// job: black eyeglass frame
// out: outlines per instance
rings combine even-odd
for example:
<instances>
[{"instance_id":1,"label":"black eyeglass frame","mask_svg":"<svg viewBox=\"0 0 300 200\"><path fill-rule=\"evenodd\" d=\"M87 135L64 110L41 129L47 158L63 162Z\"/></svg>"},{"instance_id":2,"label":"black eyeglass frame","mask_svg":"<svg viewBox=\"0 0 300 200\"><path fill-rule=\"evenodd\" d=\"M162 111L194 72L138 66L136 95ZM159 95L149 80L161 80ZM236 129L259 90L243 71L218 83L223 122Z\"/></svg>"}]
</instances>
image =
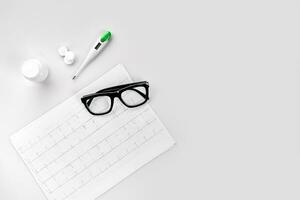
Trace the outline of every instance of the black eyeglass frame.
<instances>
[{"instance_id":1,"label":"black eyeglass frame","mask_svg":"<svg viewBox=\"0 0 300 200\"><path fill-rule=\"evenodd\" d=\"M149 99L149 83L146 81L140 81L142 82L138 82L132 83L119 85L100 90L98 92L86 95L84 95L81 99L81 101L84 105L90 114L95 115L104 115L109 113L112 111L114 103L114 98L118 98L126 107L132 108L140 106L146 103ZM95 97L99 97L100 96L107 96L109 97L111 101L110 107L107 112L99 113L95 113L89 109L89 107L92 101ZM132 90L140 94L144 99L144 101L138 104L134 105L129 105L123 100L121 94L127 90ZM139 90L135 89L137 87L144 87L145 89L145 94Z\"/></svg>"}]
</instances>

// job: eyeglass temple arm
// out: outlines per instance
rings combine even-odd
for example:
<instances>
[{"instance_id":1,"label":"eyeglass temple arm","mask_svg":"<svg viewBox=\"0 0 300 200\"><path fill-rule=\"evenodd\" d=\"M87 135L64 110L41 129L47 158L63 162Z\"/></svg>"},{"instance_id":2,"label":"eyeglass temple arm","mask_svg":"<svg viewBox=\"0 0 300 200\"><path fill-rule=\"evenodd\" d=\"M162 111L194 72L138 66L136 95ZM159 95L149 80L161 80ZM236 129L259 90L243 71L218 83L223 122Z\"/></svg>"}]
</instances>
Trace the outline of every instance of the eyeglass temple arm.
<instances>
[{"instance_id":1,"label":"eyeglass temple arm","mask_svg":"<svg viewBox=\"0 0 300 200\"><path fill-rule=\"evenodd\" d=\"M98 91L95 93L108 92L112 92L120 89L124 87L126 87L122 85L120 86L116 86L104 89Z\"/></svg>"},{"instance_id":2,"label":"eyeglass temple arm","mask_svg":"<svg viewBox=\"0 0 300 200\"><path fill-rule=\"evenodd\" d=\"M148 85L148 82L146 81L140 81L142 82L130 83L121 85L115 86L108 88L97 91L96 93L105 92L110 92L118 90L128 86L133 86L143 83L147 85Z\"/></svg>"}]
</instances>

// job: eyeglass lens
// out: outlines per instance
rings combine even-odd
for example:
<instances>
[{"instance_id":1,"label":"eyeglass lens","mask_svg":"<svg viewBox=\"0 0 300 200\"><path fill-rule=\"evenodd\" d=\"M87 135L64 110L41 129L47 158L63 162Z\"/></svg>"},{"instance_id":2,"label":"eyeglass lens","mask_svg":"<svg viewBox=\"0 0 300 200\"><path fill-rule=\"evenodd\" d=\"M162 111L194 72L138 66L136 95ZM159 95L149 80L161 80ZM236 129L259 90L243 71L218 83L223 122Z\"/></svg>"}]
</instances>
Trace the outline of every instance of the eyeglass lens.
<instances>
[{"instance_id":1,"label":"eyeglass lens","mask_svg":"<svg viewBox=\"0 0 300 200\"><path fill-rule=\"evenodd\" d=\"M108 96L97 96L87 101L88 107L91 112L96 113L105 113L109 111L111 107L111 98Z\"/></svg>"}]
</instances>

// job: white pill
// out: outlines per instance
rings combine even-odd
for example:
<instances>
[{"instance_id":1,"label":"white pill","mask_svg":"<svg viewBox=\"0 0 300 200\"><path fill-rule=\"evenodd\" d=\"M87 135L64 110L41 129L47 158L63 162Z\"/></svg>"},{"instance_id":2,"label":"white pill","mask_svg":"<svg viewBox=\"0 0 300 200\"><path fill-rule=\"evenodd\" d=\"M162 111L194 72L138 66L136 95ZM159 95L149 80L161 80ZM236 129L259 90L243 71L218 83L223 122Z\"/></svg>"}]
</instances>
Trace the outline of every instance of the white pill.
<instances>
[{"instance_id":1,"label":"white pill","mask_svg":"<svg viewBox=\"0 0 300 200\"><path fill-rule=\"evenodd\" d=\"M65 56L68 51L68 48L65 46L61 46L58 50L59 55L61 56Z\"/></svg>"},{"instance_id":2,"label":"white pill","mask_svg":"<svg viewBox=\"0 0 300 200\"><path fill-rule=\"evenodd\" d=\"M75 60L75 55L72 51L68 51L68 53L67 51L64 58L64 62L69 65L73 64Z\"/></svg>"}]
</instances>

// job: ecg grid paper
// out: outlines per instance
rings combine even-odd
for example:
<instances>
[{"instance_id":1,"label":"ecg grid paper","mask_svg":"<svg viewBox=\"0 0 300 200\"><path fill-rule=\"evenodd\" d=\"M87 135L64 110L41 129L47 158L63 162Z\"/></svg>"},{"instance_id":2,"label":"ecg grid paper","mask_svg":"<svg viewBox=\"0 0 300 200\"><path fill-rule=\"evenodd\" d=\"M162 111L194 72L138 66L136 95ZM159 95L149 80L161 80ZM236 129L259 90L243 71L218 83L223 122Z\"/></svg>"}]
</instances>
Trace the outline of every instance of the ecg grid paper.
<instances>
[{"instance_id":1,"label":"ecg grid paper","mask_svg":"<svg viewBox=\"0 0 300 200\"><path fill-rule=\"evenodd\" d=\"M148 104L132 109L126 107L119 102L115 102L112 112L106 115L100 116L94 116L88 113L80 101L80 97L86 94L97 91L102 88L119 84L131 82L129 75L122 65L118 65L97 80L93 83L51 110L12 136L11 139L13 145L33 175L36 181L46 196L50 200L90 200L94 199L118 183L136 170L173 146L175 142L161 122Z\"/></svg>"}]
</instances>

